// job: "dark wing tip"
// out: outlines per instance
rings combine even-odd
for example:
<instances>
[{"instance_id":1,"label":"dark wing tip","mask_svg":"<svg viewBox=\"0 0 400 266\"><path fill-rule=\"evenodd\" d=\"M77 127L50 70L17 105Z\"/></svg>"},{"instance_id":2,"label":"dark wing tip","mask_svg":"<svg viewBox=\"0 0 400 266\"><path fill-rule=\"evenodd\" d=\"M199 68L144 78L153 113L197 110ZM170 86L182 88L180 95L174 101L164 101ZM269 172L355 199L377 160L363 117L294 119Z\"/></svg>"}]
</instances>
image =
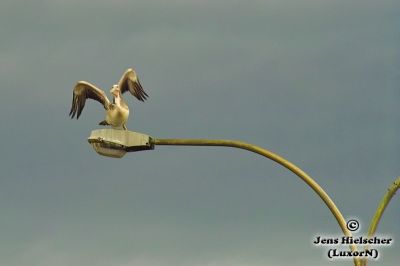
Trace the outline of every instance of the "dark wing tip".
<instances>
[{"instance_id":1,"label":"dark wing tip","mask_svg":"<svg viewBox=\"0 0 400 266\"><path fill-rule=\"evenodd\" d=\"M73 119L75 115L75 112L74 112L76 108L75 107L75 95L73 92L73 95L71 107L69 114L70 118Z\"/></svg>"},{"instance_id":2,"label":"dark wing tip","mask_svg":"<svg viewBox=\"0 0 400 266\"><path fill-rule=\"evenodd\" d=\"M85 96L79 93L74 89L73 95L72 104L69 115L71 118L72 120L76 115L76 119L78 119L82 111L85 104Z\"/></svg>"},{"instance_id":3,"label":"dark wing tip","mask_svg":"<svg viewBox=\"0 0 400 266\"><path fill-rule=\"evenodd\" d=\"M147 100L148 95L144 90L138 78L137 77L136 82L133 82L133 84L135 88L136 95L138 100L144 102L146 100Z\"/></svg>"}]
</instances>

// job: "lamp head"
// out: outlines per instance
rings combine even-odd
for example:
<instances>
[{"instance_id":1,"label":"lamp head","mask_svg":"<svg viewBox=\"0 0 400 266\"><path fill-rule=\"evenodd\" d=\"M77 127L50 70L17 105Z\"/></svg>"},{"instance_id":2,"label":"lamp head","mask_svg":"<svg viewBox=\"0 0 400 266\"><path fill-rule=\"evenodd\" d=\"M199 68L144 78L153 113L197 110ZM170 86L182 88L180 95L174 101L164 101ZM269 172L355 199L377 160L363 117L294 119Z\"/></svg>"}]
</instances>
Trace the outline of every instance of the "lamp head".
<instances>
[{"instance_id":1,"label":"lamp head","mask_svg":"<svg viewBox=\"0 0 400 266\"><path fill-rule=\"evenodd\" d=\"M101 155L110 157L119 158L123 157L127 152L132 152L144 150L150 150L154 149L154 145L150 136L140 133L126 130L108 129L98 129L92 131L88 139L88 141L92 146L97 153Z\"/></svg>"}]
</instances>

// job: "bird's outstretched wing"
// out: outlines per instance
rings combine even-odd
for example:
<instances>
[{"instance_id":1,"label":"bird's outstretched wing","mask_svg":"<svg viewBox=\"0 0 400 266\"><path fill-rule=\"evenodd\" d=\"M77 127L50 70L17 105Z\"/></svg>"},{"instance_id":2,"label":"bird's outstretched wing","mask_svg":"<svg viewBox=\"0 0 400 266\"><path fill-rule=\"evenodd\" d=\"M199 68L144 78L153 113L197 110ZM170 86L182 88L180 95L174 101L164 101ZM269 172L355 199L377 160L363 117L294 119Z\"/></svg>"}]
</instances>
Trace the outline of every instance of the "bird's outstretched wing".
<instances>
[{"instance_id":1,"label":"bird's outstretched wing","mask_svg":"<svg viewBox=\"0 0 400 266\"><path fill-rule=\"evenodd\" d=\"M118 84L119 87L121 91L121 93L128 91L133 95L139 100L143 102L147 99L148 95L147 94L143 89L143 88L140 83L136 73L133 69L129 68L129 69L125 71Z\"/></svg>"},{"instance_id":2,"label":"bird's outstretched wing","mask_svg":"<svg viewBox=\"0 0 400 266\"><path fill-rule=\"evenodd\" d=\"M84 81L78 81L73 90L73 96L71 109L69 114L73 119L76 114L76 119L78 119L85 105L86 99L89 98L95 100L99 102L103 105L106 110L110 102L106 95L103 91L92 84L88 82Z\"/></svg>"}]
</instances>

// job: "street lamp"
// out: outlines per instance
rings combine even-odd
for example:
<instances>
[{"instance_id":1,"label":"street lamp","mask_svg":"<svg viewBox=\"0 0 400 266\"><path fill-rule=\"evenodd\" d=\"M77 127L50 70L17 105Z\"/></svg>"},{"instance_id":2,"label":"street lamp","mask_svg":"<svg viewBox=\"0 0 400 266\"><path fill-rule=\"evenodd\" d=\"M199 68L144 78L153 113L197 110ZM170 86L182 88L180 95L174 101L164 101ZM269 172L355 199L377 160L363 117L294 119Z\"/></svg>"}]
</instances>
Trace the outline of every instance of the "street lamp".
<instances>
[{"instance_id":1,"label":"street lamp","mask_svg":"<svg viewBox=\"0 0 400 266\"><path fill-rule=\"evenodd\" d=\"M347 228L345 219L335 204L329 196L316 181L311 178L308 174L292 163L280 156L261 147L241 141L231 140L194 139L157 139L141 133L126 130L106 129L98 129L91 132L88 141L99 155L117 158L121 158L128 152L132 152L146 150L152 150L157 145L200 146L218 146L238 148L250 151L256 153L276 162L292 172L302 179L306 184L314 190L326 205L334 216L345 236L353 237L351 231ZM354 265L359 266L361 262L358 258L354 258ZM351 243L350 248L353 252L357 250L355 245Z\"/></svg>"},{"instance_id":2,"label":"street lamp","mask_svg":"<svg viewBox=\"0 0 400 266\"><path fill-rule=\"evenodd\" d=\"M88 141L92 146L97 153L101 155L116 158L120 158L124 156L127 152L131 152L145 150L150 150L154 149L154 145L151 140L150 136L140 133L130 131L126 130L104 129L98 129L92 131L88 139Z\"/></svg>"}]
</instances>

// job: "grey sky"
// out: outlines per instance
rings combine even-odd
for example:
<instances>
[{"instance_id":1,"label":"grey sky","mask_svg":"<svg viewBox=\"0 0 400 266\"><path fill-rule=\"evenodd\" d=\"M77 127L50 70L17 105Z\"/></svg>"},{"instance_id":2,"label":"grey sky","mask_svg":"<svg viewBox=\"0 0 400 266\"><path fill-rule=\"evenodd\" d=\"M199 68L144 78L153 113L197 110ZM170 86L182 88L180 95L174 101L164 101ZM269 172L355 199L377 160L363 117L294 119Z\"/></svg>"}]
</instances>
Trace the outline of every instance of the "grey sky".
<instances>
[{"instance_id":1,"label":"grey sky","mask_svg":"<svg viewBox=\"0 0 400 266\"><path fill-rule=\"evenodd\" d=\"M341 235L333 217L314 192L291 173L276 164L248 152L224 148L156 147L155 151L130 154L119 160L100 157L87 144L86 138L103 118L103 110L98 103L88 102L80 119L72 121L68 118L73 86L77 80L87 80L108 91L127 67L135 67L150 99L144 104L128 99L135 112L127 128L161 138L218 138L237 139L254 143L278 153L300 166L325 188L346 217L358 217L362 224L361 235L365 232L378 203L389 184L400 174L399 107L400 64L399 1L310 1L182 1L122 1L6 1L0 1L0 118L3 124L0 134L2 144L0 190L0 265L15 266L107 266L197 266L326 265L325 250L311 245L311 239L317 234ZM400 216L400 199L395 197L386 211L379 229L380 233L393 236L397 242L390 247L382 249L382 259L370 265L395 265L399 262ZM349 260L334 265L352 265Z\"/></svg>"}]
</instances>

